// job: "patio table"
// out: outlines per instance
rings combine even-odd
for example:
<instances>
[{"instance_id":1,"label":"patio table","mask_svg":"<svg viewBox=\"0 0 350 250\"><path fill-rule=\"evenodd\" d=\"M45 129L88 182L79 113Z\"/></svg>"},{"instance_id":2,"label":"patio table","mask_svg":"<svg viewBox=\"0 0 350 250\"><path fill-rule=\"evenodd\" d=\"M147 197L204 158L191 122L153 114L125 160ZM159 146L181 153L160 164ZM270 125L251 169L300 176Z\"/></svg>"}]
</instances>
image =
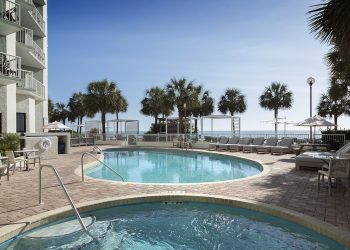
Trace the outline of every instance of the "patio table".
<instances>
[{"instance_id":1,"label":"patio table","mask_svg":"<svg viewBox=\"0 0 350 250\"><path fill-rule=\"evenodd\" d=\"M0 156L0 161L5 160L7 160L7 181L9 181L9 174L10 164L8 160L8 157Z\"/></svg>"},{"instance_id":2,"label":"patio table","mask_svg":"<svg viewBox=\"0 0 350 250\"><path fill-rule=\"evenodd\" d=\"M30 170L29 169L29 164L28 159L30 154L33 153L40 151L36 149L25 149L23 150L18 150L13 152L15 153L22 154L25 158L27 160L26 163L26 171Z\"/></svg>"}]
</instances>

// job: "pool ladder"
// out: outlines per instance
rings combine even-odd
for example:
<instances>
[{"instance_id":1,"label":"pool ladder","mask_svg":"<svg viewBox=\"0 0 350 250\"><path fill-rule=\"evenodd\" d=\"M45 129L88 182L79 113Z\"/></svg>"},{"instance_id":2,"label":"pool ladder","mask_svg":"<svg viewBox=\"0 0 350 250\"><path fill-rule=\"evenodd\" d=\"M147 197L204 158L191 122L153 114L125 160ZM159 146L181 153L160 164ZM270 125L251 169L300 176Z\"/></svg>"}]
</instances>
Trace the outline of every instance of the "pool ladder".
<instances>
[{"instance_id":1,"label":"pool ladder","mask_svg":"<svg viewBox=\"0 0 350 250\"><path fill-rule=\"evenodd\" d=\"M39 204L43 204L42 199L42 169L46 167L52 169L53 172L64 192L66 197L69 202L71 207L81 226L83 231L95 241L97 240L87 229L87 228L81 218L80 214L77 209L68 192L64 184L63 183L61 178L56 169L56 168L51 165L40 165L39 172Z\"/></svg>"},{"instance_id":2,"label":"pool ladder","mask_svg":"<svg viewBox=\"0 0 350 250\"><path fill-rule=\"evenodd\" d=\"M84 156L86 155L90 156L102 164L106 167L112 172L120 178L123 182L125 181L123 177L108 165L96 157L96 156L89 152L84 152L81 157L81 161L82 181L84 181L85 180L84 175Z\"/></svg>"}]
</instances>

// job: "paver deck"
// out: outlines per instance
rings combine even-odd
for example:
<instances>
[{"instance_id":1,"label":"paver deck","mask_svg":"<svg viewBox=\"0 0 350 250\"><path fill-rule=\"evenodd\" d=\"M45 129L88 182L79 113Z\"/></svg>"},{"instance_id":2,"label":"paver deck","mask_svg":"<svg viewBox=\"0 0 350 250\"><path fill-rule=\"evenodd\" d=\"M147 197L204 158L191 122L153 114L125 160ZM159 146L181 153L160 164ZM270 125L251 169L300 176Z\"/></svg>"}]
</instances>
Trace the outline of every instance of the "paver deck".
<instances>
[{"instance_id":1,"label":"paver deck","mask_svg":"<svg viewBox=\"0 0 350 250\"><path fill-rule=\"evenodd\" d=\"M350 198L345 194L345 190L340 188L333 190L333 195L329 197L327 189L317 190L317 171L302 171L294 169L294 155L272 156L268 154L264 155L237 153L226 153L251 159L257 159L265 165L270 167L271 171L266 175L239 181L231 181L222 183L187 185L162 185L119 183L112 184L104 181L91 179L81 182L81 177L74 174L75 169L79 166L81 153L92 149L92 147L72 148L73 152L69 155L60 155L58 159L42 161L45 164L51 164L56 167L75 203L94 200L108 197L156 193L167 191L175 191L243 198L275 205L297 211L317 218L332 224L346 231L350 231ZM43 169L43 197L44 205L38 205L38 166L30 171L18 171L10 177L10 182L3 177L0 182L0 227L33 215L68 205L68 202L50 169ZM86 162L94 160L86 158Z\"/></svg>"}]
</instances>

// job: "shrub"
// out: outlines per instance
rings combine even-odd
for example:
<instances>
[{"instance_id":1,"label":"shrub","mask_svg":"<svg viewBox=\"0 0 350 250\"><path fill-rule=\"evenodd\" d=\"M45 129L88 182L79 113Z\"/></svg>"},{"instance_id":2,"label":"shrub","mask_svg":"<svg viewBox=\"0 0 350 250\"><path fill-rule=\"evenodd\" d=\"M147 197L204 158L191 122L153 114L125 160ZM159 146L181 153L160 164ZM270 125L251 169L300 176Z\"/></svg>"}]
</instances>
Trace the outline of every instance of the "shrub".
<instances>
[{"instance_id":1,"label":"shrub","mask_svg":"<svg viewBox=\"0 0 350 250\"><path fill-rule=\"evenodd\" d=\"M20 138L18 134L14 133L7 133L9 134L4 134L2 138L0 138L0 153L4 155L5 151L14 151L18 149L20 144Z\"/></svg>"}]
</instances>

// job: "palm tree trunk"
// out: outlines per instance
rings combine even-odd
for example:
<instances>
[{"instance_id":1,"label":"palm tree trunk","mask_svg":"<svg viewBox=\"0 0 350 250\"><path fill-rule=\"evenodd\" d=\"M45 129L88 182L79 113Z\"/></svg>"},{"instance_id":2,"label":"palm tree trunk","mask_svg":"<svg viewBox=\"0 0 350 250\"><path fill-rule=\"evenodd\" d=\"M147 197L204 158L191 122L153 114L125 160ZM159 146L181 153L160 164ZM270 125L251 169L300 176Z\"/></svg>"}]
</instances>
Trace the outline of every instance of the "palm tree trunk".
<instances>
[{"instance_id":1,"label":"palm tree trunk","mask_svg":"<svg viewBox=\"0 0 350 250\"><path fill-rule=\"evenodd\" d=\"M338 126L337 122L338 120L338 116L334 115L334 118L335 130L337 130L337 126Z\"/></svg>"},{"instance_id":2,"label":"palm tree trunk","mask_svg":"<svg viewBox=\"0 0 350 250\"><path fill-rule=\"evenodd\" d=\"M80 118L80 125L82 125L83 117L84 116L80 116L79 120ZM80 135L82 131L82 126L80 126L79 131Z\"/></svg>"},{"instance_id":3,"label":"palm tree trunk","mask_svg":"<svg viewBox=\"0 0 350 250\"><path fill-rule=\"evenodd\" d=\"M106 130L105 126L106 120L106 114L105 112L101 112L101 116L102 128L102 133L103 139L105 142L106 138Z\"/></svg>"},{"instance_id":4,"label":"palm tree trunk","mask_svg":"<svg viewBox=\"0 0 350 250\"><path fill-rule=\"evenodd\" d=\"M118 136L119 130L119 121L118 123L119 117L119 112L116 112L116 121L117 119L116 126L116 133Z\"/></svg>"},{"instance_id":5,"label":"palm tree trunk","mask_svg":"<svg viewBox=\"0 0 350 250\"><path fill-rule=\"evenodd\" d=\"M277 121L278 117L278 109L276 109L274 110L275 124L275 137L277 137L278 127L278 119Z\"/></svg>"},{"instance_id":6,"label":"palm tree trunk","mask_svg":"<svg viewBox=\"0 0 350 250\"><path fill-rule=\"evenodd\" d=\"M197 130L197 119L195 119L195 129L194 133L195 133L199 132Z\"/></svg>"},{"instance_id":7,"label":"palm tree trunk","mask_svg":"<svg viewBox=\"0 0 350 250\"><path fill-rule=\"evenodd\" d=\"M78 116L77 120L78 120L77 124L78 122L78 125L80 125L80 121ZM80 126L77 126L76 131L78 134L79 127Z\"/></svg>"}]
</instances>

